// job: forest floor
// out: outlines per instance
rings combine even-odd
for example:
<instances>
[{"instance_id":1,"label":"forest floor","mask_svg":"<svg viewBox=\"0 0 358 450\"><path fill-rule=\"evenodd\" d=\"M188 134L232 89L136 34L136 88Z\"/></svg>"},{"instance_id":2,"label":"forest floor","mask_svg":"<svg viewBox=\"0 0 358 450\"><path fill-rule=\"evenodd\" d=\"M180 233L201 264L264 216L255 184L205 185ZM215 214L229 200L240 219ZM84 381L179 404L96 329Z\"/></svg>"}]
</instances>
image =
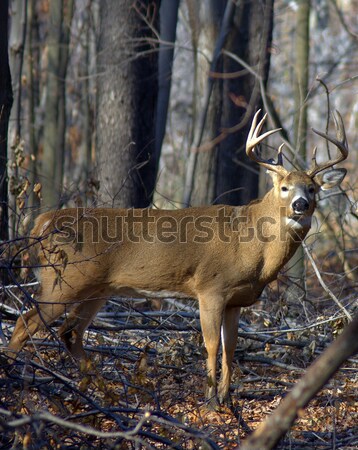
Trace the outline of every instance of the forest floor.
<instances>
[{"instance_id":1,"label":"forest floor","mask_svg":"<svg viewBox=\"0 0 358 450\"><path fill-rule=\"evenodd\" d=\"M302 316L283 326L279 312L285 308L277 303L271 309L261 303L257 307L248 309L242 315L232 383L232 405L214 412L205 403L203 392L205 376L205 355L197 312L194 304L160 310L144 308L142 304L112 300L105 312L99 314L86 335L86 349L90 358L79 366L66 354L54 335L47 333L38 334L35 340L36 352L29 346L11 367L3 365L0 372L0 448L48 449L52 448L181 449L233 449L275 408L308 366L340 331L345 323L341 314L316 316L302 326ZM286 449L355 449L358 445L358 361L353 359L346 362L325 387L300 414L293 427L277 448ZM6 336L11 334L14 320L3 320L2 326Z\"/></svg>"}]
</instances>

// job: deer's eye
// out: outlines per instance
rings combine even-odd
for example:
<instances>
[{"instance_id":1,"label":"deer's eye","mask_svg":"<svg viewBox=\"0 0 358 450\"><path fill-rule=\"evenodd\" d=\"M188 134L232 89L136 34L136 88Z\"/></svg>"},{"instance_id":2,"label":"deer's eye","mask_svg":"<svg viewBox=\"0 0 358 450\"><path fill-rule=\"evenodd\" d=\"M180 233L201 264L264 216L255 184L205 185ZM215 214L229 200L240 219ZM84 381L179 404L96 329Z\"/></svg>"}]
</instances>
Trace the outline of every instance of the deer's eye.
<instances>
[{"instance_id":1,"label":"deer's eye","mask_svg":"<svg viewBox=\"0 0 358 450\"><path fill-rule=\"evenodd\" d=\"M309 192L310 194L314 194L315 193L315 189L312 185L310 188L309 186Z\"/></svg>"},{"instance_id":2,"label":"deer's eye","mask_svg":"<svg viewBox=\"0 0 358 450\"><path fill-rule=\"evenodd\" d=\"M287 192L288 190L289 189L285 186L282 186L281 189L282 192Z\"/></svg>"}]
</instances>

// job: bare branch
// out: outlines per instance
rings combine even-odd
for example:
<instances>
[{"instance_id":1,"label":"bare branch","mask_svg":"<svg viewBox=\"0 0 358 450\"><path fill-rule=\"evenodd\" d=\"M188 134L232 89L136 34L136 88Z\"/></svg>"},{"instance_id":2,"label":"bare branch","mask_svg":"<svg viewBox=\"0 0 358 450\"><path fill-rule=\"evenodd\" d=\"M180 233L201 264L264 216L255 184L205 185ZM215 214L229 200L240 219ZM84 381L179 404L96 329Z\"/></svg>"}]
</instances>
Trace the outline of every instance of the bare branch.
<instances>
[{"instance_id":1,"label":"bare branch","mask_svg":"<svg viewBox=\"0 0 358 450\"><path fill-rule=\"evenodd\" d=\"M352 316L328 287L324 281L311 254L306 244L303 242L302 244L303 248L309 259L315 272L318 279L322 287L325 291L333 300L337 305L344 313L346 316L350 321L352 320Z\"/></svg>"}]
</instances>

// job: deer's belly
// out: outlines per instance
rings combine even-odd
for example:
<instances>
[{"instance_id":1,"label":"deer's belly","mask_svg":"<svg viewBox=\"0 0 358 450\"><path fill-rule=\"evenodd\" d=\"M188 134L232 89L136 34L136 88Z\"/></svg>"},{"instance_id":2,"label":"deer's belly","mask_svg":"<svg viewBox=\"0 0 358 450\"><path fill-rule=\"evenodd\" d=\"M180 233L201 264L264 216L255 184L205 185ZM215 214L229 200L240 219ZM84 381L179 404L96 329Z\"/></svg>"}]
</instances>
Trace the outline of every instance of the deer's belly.
<instances>
[{"instance_id":1,"label":"deer's belly","mask_svg":"<svg viewBox=\"0 0 358 450\"><path fill-rule=\"evenodd\" d=\"M234 288L228 293L227 298L227 306L234 307L243 306L249 306L255 303L261 294L263 288L258 282L257 284L253 283L248 283Z\"/></svg>"}]
</instances>

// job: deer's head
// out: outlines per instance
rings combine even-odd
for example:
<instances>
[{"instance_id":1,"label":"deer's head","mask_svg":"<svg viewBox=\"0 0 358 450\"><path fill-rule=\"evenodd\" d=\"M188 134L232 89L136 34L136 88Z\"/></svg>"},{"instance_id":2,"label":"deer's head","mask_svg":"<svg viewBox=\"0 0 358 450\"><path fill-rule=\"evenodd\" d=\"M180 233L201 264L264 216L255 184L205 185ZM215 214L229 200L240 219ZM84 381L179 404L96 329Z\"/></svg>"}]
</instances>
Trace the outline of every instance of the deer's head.
<instances>
[{"instance_id":1,"label":"deer's head","mask_svg":"<svg viewBox=\"0 0 358 450\"><path fill-rule=\"evenodd\" d=\"M304 218L310 218L314 211L316 205L315 196L320 189L325 190L330 189L340 184L346 175L346 169L336 169L326 170L338 163L346 159L348 155L348 147L342 118L338 112L334 115L336 130L336 138L316 130L313 131L335 145L339 150L340 154L336 159L332 159L322 164L318 164L316 160L316 148L314 148L311 168L305 171L290 171L284 168L282 154L283 144L279 147L277 162L262 159L255 151L257 145L270 135L280 130L278 129L272 130L260 135L259 134L266 119L267 113L257 125L259 111L255 114L248 137L246 147L246 152L249 158L267 169L273 180L273 187L274 197L276 201L275 207L285 207L287 212L287 218L303 222Z\"/></svg>"}]
</instances>

